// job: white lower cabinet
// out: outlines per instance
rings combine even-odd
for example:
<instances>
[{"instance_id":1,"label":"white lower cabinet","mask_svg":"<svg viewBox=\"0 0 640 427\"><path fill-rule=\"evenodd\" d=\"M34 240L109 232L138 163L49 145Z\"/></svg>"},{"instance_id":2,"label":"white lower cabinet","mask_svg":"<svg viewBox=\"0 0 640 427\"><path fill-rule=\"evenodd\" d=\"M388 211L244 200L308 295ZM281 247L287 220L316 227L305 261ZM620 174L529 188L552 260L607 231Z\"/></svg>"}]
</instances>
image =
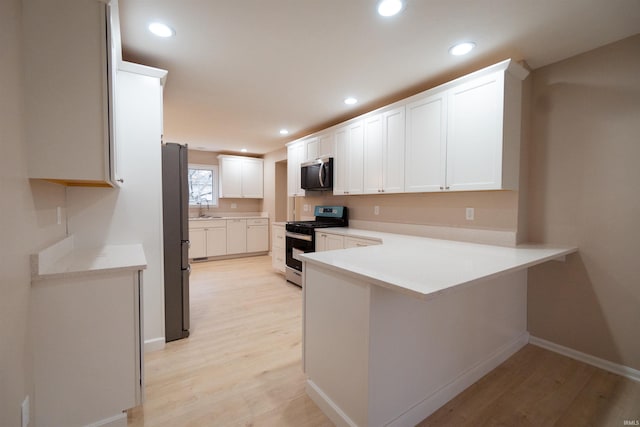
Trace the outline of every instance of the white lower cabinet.
<instances>
[{"instance_id":1,"label":"white lower cabinet","mask_svg":"<svg viewBox=\"0 0 640 427\"><path fill-rule=\"evenodd\" d=\"M285 237L285 233L286 233L284 224L274 224L272 228L272 264L274 269L282 273L285 273L286 265L286 254Z\"/></svg>"},{"instance_id":2,"label":"white lower cabinet","mask_svg":"<svg viewBox=\"0 0 640 427\"><path fill-rule=\"evenodd\" d=\"M31 320L34 342L34 383L37 400L35 415L35 424L41 426L65 426L106 425L105 420L121 416L124 410L140 405L142 401L143 371L140 307L141 302L142 270L120 270L109 272L55 278L32 282Z\"/></svg>"},{"instance_id":3,"label":"white lower cabinet","mask_svg":"<svg viewBox=\"0 0 640 427\"><path fill-rule=\"evenodd\" d=\"M377 245L381 243L380 241L366 238L348 236L320 231L316 231L315 238L316 236L315 250L316 252L359 247Z\"/></svg>"},{"instance_id":4,"label":"white lower cabinet","mask_svg":"<svg viewBox=\"0 0 640 427\"><path fill-rule=\"evenodd\" d=\"M248 253L259 252L264 252L268 251L269 243L268 219L247 219L246 236L246 249Z\"/></svg>"},{"instance_id":5,"label":"white lower cabinet","mask_svg":"<svg viewBox=\"0 0 640 427\"><path fill-rule=\"evenodd\" d=\"M203 220L191 221L189 225L189 239L190 243L189 258L200 258L227 255L227 221L222 219L216 220Z\"/></svg>"}]
</instances>

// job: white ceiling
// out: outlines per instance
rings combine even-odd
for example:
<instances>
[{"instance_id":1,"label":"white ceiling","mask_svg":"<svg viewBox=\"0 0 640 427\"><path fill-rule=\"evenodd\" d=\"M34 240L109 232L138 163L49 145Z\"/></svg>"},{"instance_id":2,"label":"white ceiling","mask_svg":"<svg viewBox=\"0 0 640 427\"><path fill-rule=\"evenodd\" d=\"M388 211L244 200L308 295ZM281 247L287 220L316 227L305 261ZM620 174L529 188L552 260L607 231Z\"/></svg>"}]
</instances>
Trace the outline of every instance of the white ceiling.
<instances>
[{"instance_id":1,"label":"white ceiling","mask_svg":"<svg viewBox=\"0 0 640 427\"><path fill-rule=\"evenodd\" d=\"M523 59L534 69L640 32L640 0L410 0L401 14L391 18L377 16L375 0L119 0L124 59L168 70L165 98L164 131L166 141L185 143L213 151L237 151L246 147L250 153L262 154L281 148L286 142L324 126L356 115L395 98L506 58ZM175 29L176 37L159 39L147 32L147 23L159 19ZM473 40L478 47L464 58L450 56L447 49L457 41ZM360 103L350 107L343 104L343 99L350 95L357 97ZM281 128L288 128L292 134L285 137L278 135Z\"/></svg>"}]
</instances>

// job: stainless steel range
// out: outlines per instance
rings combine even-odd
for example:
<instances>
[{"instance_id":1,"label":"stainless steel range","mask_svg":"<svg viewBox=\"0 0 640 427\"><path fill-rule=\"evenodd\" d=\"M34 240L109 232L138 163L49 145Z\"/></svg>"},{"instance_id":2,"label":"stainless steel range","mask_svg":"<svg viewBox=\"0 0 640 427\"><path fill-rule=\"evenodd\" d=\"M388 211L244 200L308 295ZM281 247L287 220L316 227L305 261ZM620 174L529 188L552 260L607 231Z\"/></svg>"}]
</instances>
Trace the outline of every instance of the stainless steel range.
<instances>
[{"instance_id":1,"label":"stainless steel range","mask_svg":"<svg viewBox=\"0 0 640 427\"><path fill-rule=\"evenodd\" d=\"M286 279L291 282L302 287L302 263L298 256L303 253L315 252L315 228L340 227L348 226L348 222L347 207L341 206L316 206L314 209L315 221L297 221L287 222L285 226L286 230Z\"/></svg>"}]
</instances>

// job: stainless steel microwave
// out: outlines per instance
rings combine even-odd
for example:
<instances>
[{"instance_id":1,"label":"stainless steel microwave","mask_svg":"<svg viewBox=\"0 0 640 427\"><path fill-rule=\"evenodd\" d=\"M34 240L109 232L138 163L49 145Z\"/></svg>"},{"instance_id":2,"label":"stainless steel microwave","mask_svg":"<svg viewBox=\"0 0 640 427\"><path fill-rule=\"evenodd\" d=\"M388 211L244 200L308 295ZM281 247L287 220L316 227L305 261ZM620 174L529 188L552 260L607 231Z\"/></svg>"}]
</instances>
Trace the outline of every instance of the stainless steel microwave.
<instances>
[{"instance_id":1,"label":"stainless steel microwave","mask_svg":"<svg viewBox=\"0 0 640 427\"><path fill-rule=\"evenodd\" d=\"M301 188L306 190L319 191L332 190L333 186L333 158L329 157L323 157L307 162L301 164Z\"/></svg>"}]
</instances>

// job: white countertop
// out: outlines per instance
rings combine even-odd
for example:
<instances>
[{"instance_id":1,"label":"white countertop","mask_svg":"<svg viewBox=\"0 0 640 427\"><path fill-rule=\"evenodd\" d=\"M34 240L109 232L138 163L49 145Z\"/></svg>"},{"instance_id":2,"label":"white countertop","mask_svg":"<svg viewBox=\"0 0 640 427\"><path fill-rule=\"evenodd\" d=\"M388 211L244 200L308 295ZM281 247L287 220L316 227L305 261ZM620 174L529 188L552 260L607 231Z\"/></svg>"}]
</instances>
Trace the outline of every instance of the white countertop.
<instances>
[{"instance_id":1,"label":"white countertop","mask_svg":"<svg viewBox=\"0 0 640 427\"><path fill-rule=\"evenodd\" d=\"M223 214L214 216L196 217L189 217L189 221L194 221L215 220L239 219L268 219L268 216L260 215L239 215Z\"/></svg>"},{"instance_id":2,"label":"white countertop","mask_svg":"<svg viewBox=\"0 0 640 427\"><path fill-rule=\"evenodd\" d=\"M32 256L32 281L49 279L80 276L82 275L121 271L146 269L147 264L142 244L114 245L106 245L98 248L78 249L73 247L73 236L70 236Z\"/></svg>"},{"instance_id":3,"label":"white countertop","mask_svg":"<svg viewBox=\"0 0 640 427\"><path fill-rule=\"evenodd\" d=\"M308 253L300 256L305 262L322 266L368 282L426 299L435 297L439 294L445 292L502 274L524 269L577 251L577 247L563 247L540 245L521 245L517 247L505 247L401 235L371 231L346 228L324 228L321 232L379 240L383 244L371 246L322 252Z\"/></svg>"}]
</instances>

